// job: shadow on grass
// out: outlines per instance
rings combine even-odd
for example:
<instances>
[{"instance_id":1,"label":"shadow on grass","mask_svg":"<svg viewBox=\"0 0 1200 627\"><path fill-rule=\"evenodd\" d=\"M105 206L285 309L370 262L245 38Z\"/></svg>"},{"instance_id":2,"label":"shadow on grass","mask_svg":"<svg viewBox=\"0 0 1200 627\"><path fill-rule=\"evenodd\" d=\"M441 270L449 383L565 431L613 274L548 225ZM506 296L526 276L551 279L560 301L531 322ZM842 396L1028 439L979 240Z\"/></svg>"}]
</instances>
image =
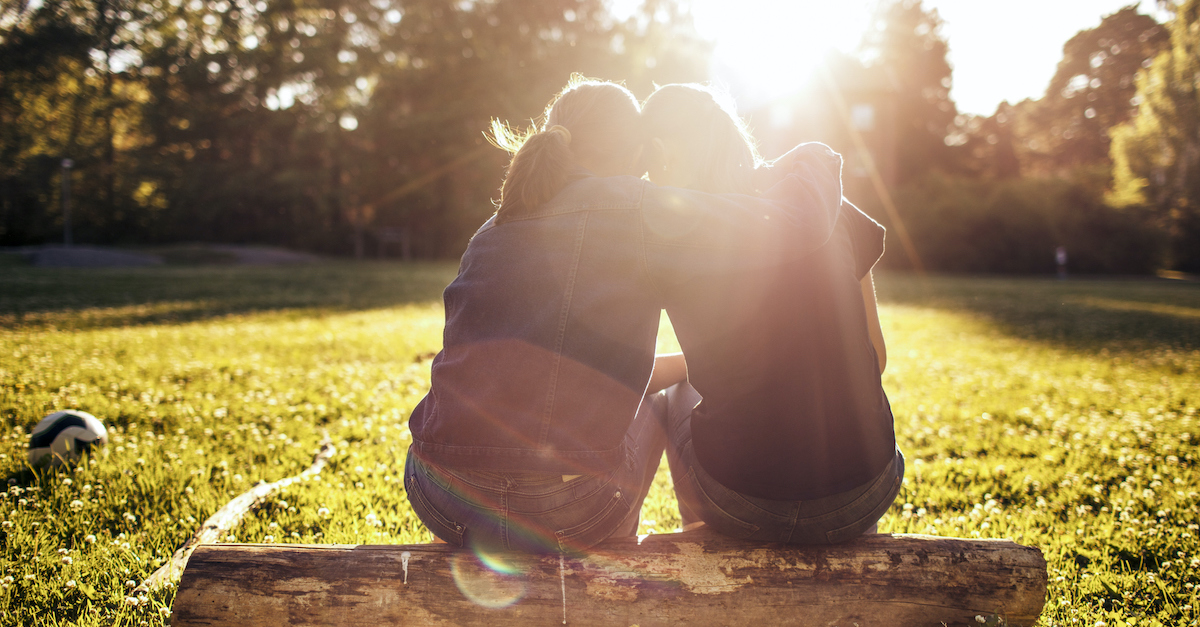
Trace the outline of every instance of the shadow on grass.
<instances>
[{"instance_id":1,"label":"shadow on grass","mask_svg":"<svg viewBox=\"0 0 1200 627\"><path fill-rule=\"evenodd\" d=\"M442 289L454 278L457 267L454 263L372 263L328 262L288 266L219 266L76 269L7 268L0 275L0 327L82 329L138 325L183 323L235 314L297 310L357 311L423 302L440 302Z\"/></svg>"},{"instance_id":2,"label":"shadow on grass","mask_svg":"<svg viewBox=\"0 0 1200 627\"><path fill-rule=\"evenodd\" d=\"M968 312L996 324L1001 331L1014 337L1060 345L1077 351L1170 349L1187 351L1200 349L1200 283L1154 279L1085 279L1062 281L1032 278L952 277L922 277L898 274L885 274L876 280L881 303Z\"/></svg>"},{"instance_id":3,"label":"shadow on grass","mask_svg":"<svg viewBox=\"0 0 1200 627\"><path fill-rule=\"evenodd\" d=\"M93 269L48 269L8 266L0 275L0 327L78 329L182 323L254 312L294 312L298 315L383 308L412 303L440 302L442 289L456 276L456 263L378 263L324 262L290 266L249 266L223 265ZM966 312L996 324L1002 332L1018 338L1051 343L1082 351L1167 349L1200 350L1200 283L1151 279L1098 280L1090 279L1062 281L1036 278L956 277L919 277L901 274L883 274L876 279L881 303Z\"/></svg>"}]
</instances>

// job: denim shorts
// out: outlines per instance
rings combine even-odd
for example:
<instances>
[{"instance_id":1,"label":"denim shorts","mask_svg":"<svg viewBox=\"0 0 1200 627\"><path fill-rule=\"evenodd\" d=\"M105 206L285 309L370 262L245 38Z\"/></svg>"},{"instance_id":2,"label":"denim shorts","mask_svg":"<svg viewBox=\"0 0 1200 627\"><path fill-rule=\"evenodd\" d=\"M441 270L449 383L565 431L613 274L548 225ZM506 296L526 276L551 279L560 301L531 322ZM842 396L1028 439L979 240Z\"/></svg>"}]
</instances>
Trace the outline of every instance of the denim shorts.
<instances>
[{"instance_id":1,"label":"denim shorts","mask_svg":"<svg viewBox=\"0 0 1200 627\"><path fill-rule=\"evenodd\" d=\"M701 399L699 393L684 381L650 398L648 404L663 422L668 433L667 455L684 525L701 520L721 534L742 539L808 545L834 544L848 541L871 529L886 512L900 491L905 468L903 456L898 449L892 462L872 481L842 493L807 501L778 501L749 496L730 489L713 479L697 462L691 439L691 412Z\"/></svg>"},{"instance_id":2,"label":"denim shorts","mask_svg":"<svg viewBox=\"0 0 1200 627\"><path fill-rule=\"evenodd\" d=\"M641 506L650 488L667 441L656 415L640 411L625 435L626 460L617 468L605 474L579 476L567 481L559 474L454 469L419 460L410 447L405 469L405 485L409 501L418 517L434 535L450 544L485 552L514 550L537 553L579 553L609 537L636 534Z\"/></svg>"}]
</instances>

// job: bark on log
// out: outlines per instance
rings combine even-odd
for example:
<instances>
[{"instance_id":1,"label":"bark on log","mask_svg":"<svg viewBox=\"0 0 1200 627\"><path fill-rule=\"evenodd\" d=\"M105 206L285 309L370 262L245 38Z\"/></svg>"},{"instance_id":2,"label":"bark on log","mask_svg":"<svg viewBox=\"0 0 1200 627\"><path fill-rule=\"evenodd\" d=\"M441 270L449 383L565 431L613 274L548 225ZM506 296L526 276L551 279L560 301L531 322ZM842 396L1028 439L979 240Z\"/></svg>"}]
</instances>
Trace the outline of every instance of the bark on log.
<instances>
[{"instance_id":1,"label":"bark on log","mask_svg":"<svg viewBox=\"0 0 1200 627\"><path fill-rule=\"evenodd\" d=\"M992 624L1031 625L1044 607L1047 566L1040 550L1006 541L881 534L830 547L799 547L740 542L700 530L682 533L606 541L586 556L479 555L442 545L202 545L193 554L175 599L172 623L175 627L293 625L552 625L733 625L978 625L978 616Z\"/></svg>"}]
</instances>

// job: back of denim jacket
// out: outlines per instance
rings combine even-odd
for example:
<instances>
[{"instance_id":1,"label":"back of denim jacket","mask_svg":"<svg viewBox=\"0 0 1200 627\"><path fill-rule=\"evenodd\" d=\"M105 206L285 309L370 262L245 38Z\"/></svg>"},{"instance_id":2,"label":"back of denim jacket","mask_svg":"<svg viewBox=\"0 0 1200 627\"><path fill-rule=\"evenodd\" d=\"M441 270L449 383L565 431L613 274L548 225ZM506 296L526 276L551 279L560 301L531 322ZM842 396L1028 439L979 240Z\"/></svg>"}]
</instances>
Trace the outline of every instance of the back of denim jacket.
<instances>
[{"instance_id":1,"label":"back of denim jacket","mask_svg":"<svg viewBox=\"0 0 1200 627\"><path fill-rule=\"evenodd\" d=\"M438 463L459 467L590 474L613 468L623 456L623 436L638 407L653 366L653 353L662 304L646 273L642 258L640 204L644 182L631 177L590 178L575 182L535 214L500 224L491 219L475 234L463 258L458 276L444 292L446 312L443 351L434 359L430 392L409 420L419 453Z\"/></svg>"},{"instance_id":2,"label":"back of denim jacket","mask_svg":"<svg viewBox=\"0 0 1200 627\"><path fill-rule=\"evenodd\" d=\"M635 177L583 177L567 186L550 202L533 213L501 223L489 219L473 237L463 257L458 276L445 291L446 322L442 349L432 365L431 390L409 417L415 452L428 462L458 468L582 474L610 471L624 458L623 437L638 408L649 379L665 291L682 282L702 281L716 267L768 268L815 249L831 236L841 203L840 157L823 146L800 153L788 175L762 197L719 195L656 186Z\"/></svg>"}]
</instances>

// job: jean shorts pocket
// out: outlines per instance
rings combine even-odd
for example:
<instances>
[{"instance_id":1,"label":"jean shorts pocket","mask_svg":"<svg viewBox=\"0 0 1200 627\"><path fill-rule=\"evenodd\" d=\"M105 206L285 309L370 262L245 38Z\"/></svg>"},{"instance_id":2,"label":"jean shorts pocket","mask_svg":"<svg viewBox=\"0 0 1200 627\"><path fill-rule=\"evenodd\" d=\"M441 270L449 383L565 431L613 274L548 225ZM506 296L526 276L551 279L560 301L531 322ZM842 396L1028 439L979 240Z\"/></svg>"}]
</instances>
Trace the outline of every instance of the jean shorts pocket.
<instances>
[{"instance_id":1,"label":"jean shorts pocket","mask_svg":"<svg viewBox=\"0 0 1200 627\"><path fill-rule=\"evenodd\" d=\"M559 530L555 533L560 551L565 552L585 549L605 539L611 535L629 512L630 507L626 498L620 490L614 490L613 494L607 501L598 513L581 523L565 529Z\"/></svg>"},{"instance_id":2,"label":"jean shorts pocket","mask_svg":"<svg viewBox=\"0 0 1200 627\"><path fill-rule=\"evenodd\" d=\"M684 483L690 487L702 502L698 504L700 508L697 514L705 523L710 525L717 531L725 535L741 539L748 539L760 530L759 526L735 516L727 507L723 507L704 488L696 475L696 468L691 468L684 479Z\"/></svg>"},{"instance_id":3,"label":"jean shorts pocket","mask_svg":"<svg viewBox=\"0 0 1200 627\"><path fill-rule=\"evenodd\" d=\"M409 474L406 489L410 498L410 502L419 519L427 526L434 535L450 544L461 547L464 543L465 527L445 517L437 508L433 507L420 488L416 476Z\"/></svg>"},{"instance_id":4,"label":"jean shorts pocket","mask_svg":"<svg viewBox=\"0 0 1200 627\"><path fill-rule=\"evenodd\" d=\"M826 532L826 541L830 544L837 544L849 541L861 535L881 518L892 504L899 490L902 477L896 476L893 480L890 489L885 493L887 497L876 504L868 514L853 523Z\"/></svg>"}]
</instances>

